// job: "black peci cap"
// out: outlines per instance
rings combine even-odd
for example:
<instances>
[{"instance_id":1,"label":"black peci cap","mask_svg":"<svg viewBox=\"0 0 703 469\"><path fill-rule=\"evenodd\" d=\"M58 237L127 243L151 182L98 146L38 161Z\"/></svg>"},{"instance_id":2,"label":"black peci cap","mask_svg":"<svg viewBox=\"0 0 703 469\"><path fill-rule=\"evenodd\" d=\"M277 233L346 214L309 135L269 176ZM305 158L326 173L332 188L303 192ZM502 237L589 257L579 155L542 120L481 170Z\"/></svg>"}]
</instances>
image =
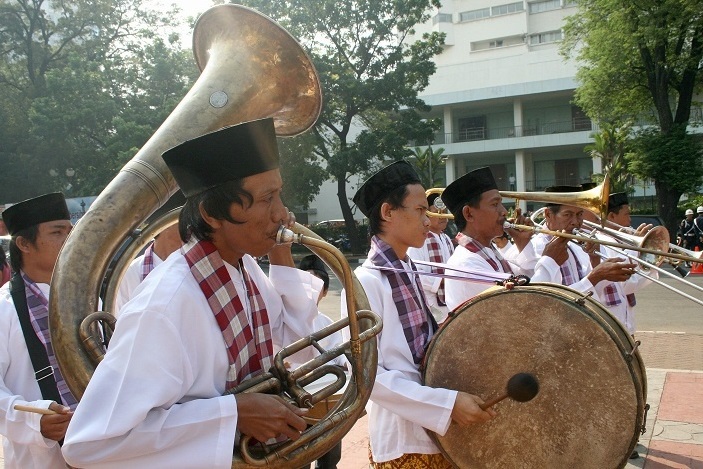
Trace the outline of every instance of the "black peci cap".
<instances>
[{"instance_id":1,"label":"black peci cap","mask_svg":"<svg viewBox=\"0 0 703 469\"><path fill-rule=\"evenodd\" d=\"M389 165L380 170L367 179L352 199L363 214L369 217L371 212L374 207L388 196L391 192L400 187L410 184L421 184L420 179L415 170L407 161L401 160Z\"/></svg>"},{"instance_id":2,"label":"black peci cap","mask_svg":"<svg viewBox=\"0 0 703 469\"><path fill-rule=\"evenodd\" d=\"M629 204L627 193L623 192L614 193L610 194L608 202L608 210L609 212L617 210L621 206Z\"/></svg>"},{"instance_id":3,"label":"black peci cap","mask_svg":"<svg viewBox=\"0 0 703 469\"><path fill-rule=\"evenodd\" d=\"M312 254L302 258L299 263L299 269L306 271L311 271L315 272L316 276L324 281L325 288L329 288L329 273L328 275L324 262L316 255Z\"/></svg>"},{"instance_id":4,"label":"black peci cap","mask_svg":"<svg viewBox=\"0 0 703 469\"><path fill-rule=\"evenodd\" d=\"M70 220L70 214L63 194L56 192L47 194L26 200L13 205L2 212L2 218L10 234L13 235L19 231L46 222L58 220Z\"/></svg>"},{"instance_id":5,"label":"black peci cap","mask_svg":"<svg viewBox=\"0 0 703 469\"><path fill-rule=\"evenodd\" d=\"M189 140L165 152L163 158L186 197L190 197L222 184L279 168L279 158L273 118L266 118L229 127Z\"/></svg>"},{"instance_id":6,"label":"black peci cap","mask_svg":"<svg viewBox=\"0 0 703 469\"><path fill-rule=\"evenodd\" d=\"M490 190L497 189L497 185L489 167L484 167L469 172L454 181L442 192L441 199L450 211L453 213L457 210L461 210L464 205L471 199L478 195Z\"/></svg>"}]
</instances>

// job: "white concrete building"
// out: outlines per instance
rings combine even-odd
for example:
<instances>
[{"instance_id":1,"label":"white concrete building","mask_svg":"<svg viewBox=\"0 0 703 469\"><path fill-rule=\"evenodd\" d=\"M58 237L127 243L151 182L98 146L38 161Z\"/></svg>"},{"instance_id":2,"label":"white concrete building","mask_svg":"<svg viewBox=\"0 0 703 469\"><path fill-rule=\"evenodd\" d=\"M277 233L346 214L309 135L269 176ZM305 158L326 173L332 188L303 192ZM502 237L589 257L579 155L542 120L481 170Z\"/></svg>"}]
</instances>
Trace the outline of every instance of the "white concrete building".
<instances>
[{"instance_id":1,"label":"white concrete building","mask_svg":"<svg viewBox=\"0 0 703 469\"><path fill-rule=\"evenodd\" d=\"M417 34L432 31L446 32L445 52L436 57L437 71L421 96L433 109L430 116L442 118L443 128L432 144L446 149L448 182L475 168L489 165L501 190L512 190L523 191L541 190L550 185L576 185L590 180L590 176L601 171L600 160L594 160L584 152L584 146L592 141L593 124L572 101L575 88L576 64L567 62L559 53L559 42L562 37L561 27L566 16L575 12L575 3L570 0L507 1L503 0L447 0L428 24L417 28Z\"/></svg>"}]
</instances>

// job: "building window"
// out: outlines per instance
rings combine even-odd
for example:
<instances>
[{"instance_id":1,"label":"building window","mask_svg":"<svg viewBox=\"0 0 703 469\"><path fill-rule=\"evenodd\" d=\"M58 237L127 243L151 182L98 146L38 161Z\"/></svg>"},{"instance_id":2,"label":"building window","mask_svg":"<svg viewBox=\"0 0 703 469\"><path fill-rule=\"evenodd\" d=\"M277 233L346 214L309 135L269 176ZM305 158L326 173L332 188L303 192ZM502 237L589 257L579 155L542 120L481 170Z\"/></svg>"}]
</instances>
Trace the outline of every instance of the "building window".
<instances>
[{"instance_id":1,"label":"building window","mask_svg":"<svg viewBox=\"0 0 703 469\"><path fill-rule=\"evenodd\" d=\"M558 31L553 31L536 34L530 36L530 45L537 45L550 43L558 41L562 39L562 33L559 29Z\"/></svg>"},{"instance_id":2,"label":"building window","mask_svg":"<svg viewBox=\"0 0 703 469\"><path fill-rule=\"evenodd\" d=\"M514 3L507 4L496 6L491 8L491 16L496 16L519 12L524 10L523 2L516 2Z\"/></svg>"},{"instance_id":3,"label":"building window","mask_svg":"<svg viewBox=\"0 0 703 469\"><path fill-rule=\"evenodd\" d=\"M486 116L473 116L475 117L459 118L458 120L459 134L458 141L463 141L482 140L486 138Z\"/></svg>"},{"instance_id":4,"label":"building window","mask_svg":"<svg viewBox=\"0 0 703 469\"><path fill-rule=\"evenodd\" d=\"M439 13L433 17L432 22L433 20L433 25L435 25L439 23L452 23L453 19L452 14L443 13Z\"/></svg>"},{"instance_id":5,"label":"building window","mask_svg":"<svg viewBox=\"0 0 703 469\"><path fill-rule=\"evenodd\" d=\"M489 48L496 48L503 47L503 40L497 40L495 41L490 41L489 44Z\"/></svg>"},{"instance_id":6,"label":"building window","mask_svg":"<svg viewBox=\"0 0 703 469\"><path fill-rule=\"evenodd\" d=\"M482 8L484 9L461 12L460 15L460 21L464 22L465 21L473 21L482 19L490 16L490 8Z\"/></svg>"},{"instance_id":7,"label":"building window","mask_svg":"<svg viewBox=\"0 0 703 469\"><path fill-rule=\"evenodd\" d=\"M552 10L561 9L561 0L542 0L544 1L530 2L529 5L529 13L532 14L539 13Z\"/></svg>"}]
</instances>

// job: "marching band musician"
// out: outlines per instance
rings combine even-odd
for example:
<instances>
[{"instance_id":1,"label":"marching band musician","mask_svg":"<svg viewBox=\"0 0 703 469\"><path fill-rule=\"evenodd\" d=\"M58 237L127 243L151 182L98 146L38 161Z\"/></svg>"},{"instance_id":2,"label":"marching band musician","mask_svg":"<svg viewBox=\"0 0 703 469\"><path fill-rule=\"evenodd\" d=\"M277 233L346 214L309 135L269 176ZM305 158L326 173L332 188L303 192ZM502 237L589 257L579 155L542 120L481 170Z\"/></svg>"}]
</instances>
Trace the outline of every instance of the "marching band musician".
<instances>
[{"instance_id":1,"label":"marching band musician","mask_svg":"<svg viewBox=\"0 0 703 469\"><path fill-rule=\"evenodd\" d=\"M504 233L507 211L502 204L502 199L493 176L489 168L485 167L470 172L452 182L442 193L442 199L452 213L459 232L456 238L459 245L447 263L449 267L461 268L480 272L500 272L512 274L525 274L537 281L545 274L541 273L541 263L535 263L530 270L521 268L523 260L534 256L530 242L531 233L513 230L509 230L515 242L517 256L509 262L501 254L491 241ZM452 311L468 300L489 288L490 284L445 278L447 306ZM555 241L545 251L545 256L554 256L558 262L565 260L564 241ZM471 277L458 270L449 270L450 274ZM524 224L525 218L518 214L517 223Z\"/></svg>"},{"instance_id":2,"label":"marching band musician","mask_svg":"<svg viewBox=\"0 0 703 469\"><path fill-rule=\"evenodd\" d=\"M589 243L583 248L575 246L571 243L566 244L567 259L561 263L550 258L544 257L545 248L557 238L544 233L538 233L530 239L536 256L532 259L526 262L527 266L536 265L539 261L549 276L547 281L567 286L577 291L584 293L593 292L594 298L603 304L603 300L599 295L596 287L601 281L619 282L628 280L633 274L636 264L626 261L621 258L608 259L593 266L591 260L591 256L585 251L597 248L593 243ZM584 213L584 209L572 205L547 203L545 213L545 225L549 231L561 231L571 234L582 227ZM553 186L545 189L546 192L578 192L582 190L582 186Z\"/></svg>"},{"instance_id":3,"label":"marching band musician","mask_svg":"<svg viewBox=\"0 0 703 469\"><path fill-rule=\"evenodd\" d=\"M414 264L407 255L409 247L419 247L424 244L429 225L427 214L428 202L419 178L411 165L404 161L399 161L382 169L370 177L357 192L353 199L357 206L369 219L371 248L365 263L354 271L367 295L372 310L382 316L383 328L378 338L378 366L376 379L368 403L370 451L371 465L376 468L410 468L418 467L447 468L452 467L426 433L426 428L443 436L452 422L463 425L491 420L496 414L492 409L481 410L482 398L453 390L427 387L421 384L420 366L427 346L438 327L429 310Z\"/></svg>"},{"instance_id":4,"label":"marching band musician","mask_svg":"<svg viewBox=\"0 0 703 469\"><path fill-rule=\"evenodd\" d=\"M271 368L274 350L310 334L317 311L316 303L323 281L295 267L289 246L274 246L280 224L291 225L294 220L280 199L282 186L273 120L268 118L226 128L188 141L164 153L163 158L187 198L178 223L185 245L152 271L123 308L108 350L92 377L66 435L63 451L68 463L77 467L230 467L236 435L245 434L261 442L283 436L296 440L307 425L302 417L307 412L283 401L279 396L259 393L222 395L227 389ZM271 264L268 278L253 257L268 254Z\"/></svg>"},{"instance_id":5,"label":"marching band musician","mask_svg":"<svg viewBox=\"0 0 703 469\"><path fill-rule=\"evenodd\" d=\"M625 282L603 282L598 285L598 293L604 304L608 309L627 329L630 334L635 333L634 312L636 303L635 292L652 283L651 278L658 278L657 270L651 269L646 276L640 275L633 275ZM625 192L609 194L607 220L623 227L630 227L631 220L628 197ZM620 258L625 257L608 246L601 245L599 249L604 258ZM635 236L643 236L651 229L653 225L642 224L635 230ZM597 232L596 237L603 240L617 242L617 240L605 233ZM598 222L597 217L590 212L586 212L584 218L594 222ZM629 255L638 256L636 251L626 251Z\"/></svg>"},{"instance_id":6,"label":"marching band musician","mask_svg":"<svg viewBox=\"0 0 703 469\"><path fill-rule=\"evenodd\" d=\"M70 391L57 365L49 332L48 313L49 284L59 252L71 230L70 214L62 193L51 193L11 205L1 214L11 236L10 247L12 265L14 273L12 280L0 288L0 331L2 335L0 342L0 434L4 436L4 460L6 469L35 469L65 468L66 464L62 456L59 442L63 439L77 401ZM56 415L44 415L15 409L16 405L53 410Z\"/></svg>"},{"instance_id":7,"label":"marching band musician","mask_svg":"<svg viewBox=\"0 0 703 469\"><path fill-rule=\"evenodd\" d=\"M443 264L447 262L454 250L454 246L449 236L444 233L448 223L448 217L430 217L429 230L424 244L421 248L409 247L408 256L415 261L426 261ZM428 305L436 321L440 324L446 319L449 311L446 305L444 278L427 275L422 275L420 279ZM439 198L439 194L433 193L427 197L430 212L441 214L446 212L446 208L439 208L433 203ZM426 265L417 265L418 271L444 273L444 268Z\"/></svg>"}]
</instances>

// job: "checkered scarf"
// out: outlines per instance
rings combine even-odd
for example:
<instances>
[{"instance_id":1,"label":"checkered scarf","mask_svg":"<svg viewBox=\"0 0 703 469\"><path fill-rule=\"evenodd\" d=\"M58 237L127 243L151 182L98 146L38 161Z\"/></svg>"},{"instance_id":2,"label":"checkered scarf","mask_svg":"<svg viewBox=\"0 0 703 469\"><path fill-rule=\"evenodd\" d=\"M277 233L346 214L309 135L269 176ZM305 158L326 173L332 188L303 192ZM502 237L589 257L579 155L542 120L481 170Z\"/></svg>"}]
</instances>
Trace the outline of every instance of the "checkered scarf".
<instances>
[{"instance_id":1,"label":"checkered scarf","mask_svg":"<svg viewBox=\"0 0 703 469\"><path fill-rule=\"evenodd\" d=\"M616 306L622 303L620 296L617 292L616 286L612 283L605 287L604 291L605 297L605 306ZM629 306L632 307L636 306L636 301L635 294L627 294L626 297Z\"/></svg>"},{"instance_id":2,"label":"checkered scarf","mask_svg":"<svg viewBox=\"0 0 703 469\"><path fill-rule=\"evenodd\" d=\"M439 263L446 263L447 259L443 259L441 247L434 234L430 231L427 232L427 245L430 262ZM446 306L445 296L444 279L442 279L436 293L437 301L440 306ZM438 274L444 274L445 269L440 267L431 266L431 272Z\"/></svg>"},{"instance_id":3,"label":"checkered scarf","mask_svg":"<svg viewBox=\"0 0 703 469\"><path fill-rule=\"evenodd\" d=\"M493 246L485 247L477 241L461 232L456 235L456 239L460 246L464 247L471 252L477 254L487 262L490 264L494 271L514 274L509 264Z\"/></svg>"},{"instance_id":4,"label":"checkered scarf","mask_svg":"<svg viewBox=\"0 0 703 469\"><path fill-rule=\"evenodd\" d=\"M380 271L388 280L392 289L392 297L397 309L404 333L415 364L421 363L432 335L428 325L432 323L432 331L436 331L438 327L434 319L427 309L425 297L417 273L412 281L406 272L398 272L387 270ZM368 259L377 267L391 267L397 269L406 270L392 248L377 236L374 236L371 241L371 246ZM417 270L413 262L406 256L406 260L413 272Z\"/></svg>"},{"instance_id":5,"label":"checkered scarf","mask_svg":"<svg viewBox=\"0 0 703 469\"><path fill-rule=\"evenodd\" d=\"M152 241L145 250L144 254L141 277L142 282L147 276L154 268L154 241Z\"/></svg>"},{"instance_id":6,"label":"checkered scarf","mask_svg":"<svg viewBox=\"0 0 703 469\"><path fill-rule=\"evenodd\" d=\"M26 287L25 292L28 309L31 323L35 333L45 347L50 364L53 369L54 378L60 395L64 405L69 407L74 411L77 405L77 401L69 389L61 373L54 353L49 331L48 301L34 281L33 281L22 272L21 275Z\"/></svg>"},{"instance_id":7,"label":"checkered scarf","mask_svg":"<svg viewBox=\"0 0 703 469\"><path fill-rule=\"evenodd\" d=\"M270 369L272 365L273 350L269 320L264 301L256 285L249 276L240 259L239 268L245 283L253 325L249 324L247 313L237 293L234 285L223 261L215 246L209 241L194 239L182 248L185 257L192 273L206 298L220 328L227 348L230 367L227 374L226 388L230 389L248 378Z\"/></svg>"},{"instance_id":8,"label":"checkered scarf","mask_svg":"<svg viewBox=\"0 0 703 469\"><path fill-rule=\"evenodd\" d=\"M562 285L566 286L571 285L584 278L584 274L581 266L576 255L572 250L571 246L567 245L567 248L570 252L571 257L573 258L576 265L577 271L577 276L575 276L571 268L571 266L568 260L561 265L560 269L562 277Z\"/></svg>"}]
</instances>

